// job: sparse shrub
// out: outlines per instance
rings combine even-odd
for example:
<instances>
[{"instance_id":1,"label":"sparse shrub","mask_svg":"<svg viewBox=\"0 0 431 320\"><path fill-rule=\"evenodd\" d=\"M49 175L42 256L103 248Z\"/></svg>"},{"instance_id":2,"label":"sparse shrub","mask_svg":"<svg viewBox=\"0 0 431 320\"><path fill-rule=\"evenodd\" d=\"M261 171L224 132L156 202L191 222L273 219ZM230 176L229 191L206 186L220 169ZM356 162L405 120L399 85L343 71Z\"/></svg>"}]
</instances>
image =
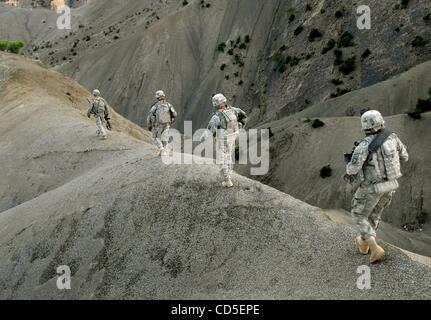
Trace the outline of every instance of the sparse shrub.
<instances>
[{"instance_id":1,"label":"sparse shrub","mask_svg":"<svg viewBox=\"0 0 431 320\"><path fill-rule=\"evenodd\" d=\"M342 80L338 79L332 79L331 82L333 84L339 86L337 85L342 85L344 82Z\"/></svg>"},{"instance_id":2,"label":"sparse shrub","mask_svg":"<svg viewBox=\"0 0 431 320\"><path fill-rule=\"evenodd\" d=\"M295 15L293 14L292 13L289 17L289 22L293 22L295 19Z\"/></svg>"},{"instance_id":3,"label":"sparse shrub","mask_svg":"<svg viewBox=\"0 0 431 320\"><path fill-rule=\"evenodd\" d=\"M428 44L428 41L424 39L424 38L420 36L416 36L414 40L412 42L412 47L423 47Z\"/></svg>"},{"instance_id":4,"label":"sparse shrub","mask_svg":"<svg viewBox=\"0 0 431 320\"><path fill-rule=\"evenodd\" d=\"M395 32L399 33L401 29L399 28L401 27L397 27L395 30Z\"/></svg>"},{"instance_id":5,"label":"sparse shrub","mask_svg":"<svg viewBox=\"0 0 431 320\"><path fill-rule=\"evenodd\" d=\"M239 77L239 72L235 72L234 75L235 77Z\"/></svg>"},{"instance_id":6,"label":"sparse shrub","mask_svg":"<svg viewBox=\"0 0 431 320\"><path fill-rule=\"evenodd\" d=\"M222 64L220 67L221 72L222 71L225 70L226 66L226 64Z\"/></svg>"},{"instance_id":7,"label":"sparse shrub","mask_svg":"<svg viewBox=\"0 0 431 320\"><path fill-rule=\"evenodd\" d=\"M424 15L423 21L424 19L425 23L427 23L431 22L431 13L429 15L428 13L425 17Z\"/></svg>"},{"instance_id":8,"label":"sparse shrub","mask_svg":"<svg viewBox=\"0 0 431 320\"><path fill-rule=\"evenodd\" d=\"M297 57L293 57L290 61L290 66L297 66L299 64L300 60L301 59Z\"/></svg>"},{"instance_id":9,"label":"sparse shrub","mask_svg":"<svg viewBox=\"0 0 431 320\"><path fill-rule=\"evenodd\" d=\"M314 55L312 53L308 53L305 58L307 60L308 60Z\"/></svg>"},{"instance_id":10,"label":"sparse shrub","mask_svg":"<svg viewBox=\"0 0 431 320\"><path fill-rule=\"evenodd\" d=\"M350 88L342 88L344 89L337 88L337 92L331 94L331 98L335 98L346 94L352 91L351 90Z\"/></svg>"},{"instance_id":11,"label":"sparse shrub","mask_svg":"<svg viewBox=\"0 0 431 320\"><path fill-rule=\"evenodd\" d=\"M312 10L312 6L309 4L307 4L306 7L306 11L311 11Z\"/></svg>"},{"instance_id":12,"label":"sparse shrub","mask_svg":"<svg viewBox=\"0 0 431 320\"><path fill-rule=\"evenodd\" d=\"M287 46L286 45L282 45L280 48L280 51L284 51L287 50Z\"/></svg>"},{"instance_id":13,"label":"sparse shrub","mask_svg":"<svg viewBox=\"0 0 431 320\"><path fill-rule=\"evenodd\" d=\"M324 54L325 54L334 48L336 44L336 41L334 39L330 39L327 43L325 47L322 49L321 53Z\"/></svg>"},{"instance_id":14,"label":"sparse shrub","mask_svg":"<svg viewBox=\"0 0 431 320\"><path fill-rule=\"evenodd\" d=\"M413 119L414 120L420 120L422 117L420 112L418 111L412 111L414 112L409 112L407 113L409 117Z\"/></svg>"},{"instance_id":15,"label":"sparse shrub","mask_svg":"<svg viewBox=\"0 0 431 320\"><path fill-rule=\"evenodd\" d=\"M247 49L247 47L245 43L241 43L239 46L239 49L243 49L241 50Z\"/></svg>"},{"instance_id":16,"label":"sparse shrub","mask_svg":"<svg viewBox=\"0 0 431 320\"><path fill-rule=\"evenodd\" d=\"M356 57L352 57L346 60L340 65L339 70L339 71L345 75L349 75L351 72L355 71L356 67Z\"/></svg>"},{"instance_id":17,"label":"sparse shrub","mask_svg":"<svg viewBox=\"0 0 431 320\"><path fill-rule=\"evenodd\" d=\"M350 32L346 31L340 37L338 42L338 46L339 48L344 47L349 47L354 46L353 39L354 37Z\"/></svg>"},{"instance_id":18,"label":"sparse shrub","mask_svg":"<svg viewBox=\"0 0 431 320\"><path fill-rule=\"evenodd\" d=\"M287 69L285 64L280 64L280 65L278 69L279 73L284 73Z\"/></svg>"},{"instance_id":19,"label":"sparse shrub","mask_svg":"<svg viewBox=\"0 0 431 320\"><path fill-rule=\"evenodd\" d=\"M332 169L330 165L328 165L321 168L320 173L321 178L323 178L324 179L332 176Z\"/></svg>"},{"instance_id":20,"label":"sparse shrub","mask_svg":"<svg viewBox=\"0 0 431 320\"><path fill-rule=\"evenodd\" d=\"M294 35L297 36L304 30L304 27L301 25L297 27L294 31Z\"/></svg>"},{"instance_id":21,"label":"sparse shrub","mask_svg":"<svg viewBox=\"0 0 431 320\"><path fill-rule=\"evenodd\" d=\"M227 74L225 77L226 80L229 80L230 78L229 74L228 76Z\"/></svg>"},{"instance_id":22,"label":"sparse shrub","mask_svg":"<svg viewBox=\"0 0 431 320\"><path fill-rule=\"evenodd\" d=\"M366 49L361 56L361 59L364 60L370 56L371 55L371 51L370 49Z\"/></svg>"},{"instance_id":23,"label":"sparse shrub","mask_svg":"<svg viewBox=\"0 0 431 320\"><path fill-rule=\"evenodd\" d=\"M289 64L291 62L292 58L291 56L287 56L285 60L285 64Z\"/></svg>"},{"instance_id":24,"label":"sparse shrub","mask_svg":"<svg viewBox=\"0 0 431 320\"><path fill-rule=\"evenodd\" d=\"M267 128L269 135L269 136L271 139L274 135L274 133L273 133L271 128Z\"/></svg>"},{"instance_id":25,"label":"sparse shrub","mask_svg":"<svg viewBox=\"0 0 431 320\"><path fill-rule=\"evenodd\" d=\"M343 17L344 15L344 10L337 10L335 13L336 20L337 19L339 19Z\"/></svg>"},{"instance_id":26,"label":"sparse shrub","mask_svg":"<svg viewBox=\"0 0 431 320\"><path fill-rule=\"evenodd\" d=\"M336 58L334 62L334 65L337 66L341 65L344 61L343 58L343 54L342 50L338 49L335 49L334 52L334 54Z\"/></svg>"},{"instance_id":27,"label":"sparse shrub","mask_svg":"<svg viewBox=\"0 0 431 320\"><path fill-rule=\"evenodd\" d=\"M409 3L410 0L401 0L401 8L406 9L408 7Z\"/></svg>"},{"instance_id":28,"label":"sparse shrub","mask_svg":"<svg viewBox=\"0 0 431 320\"><path fill-rule=\"evenodd\" d=\"M314 42L316 39L321 38L323 37L322 33L317 29L313 29L310 33L308 38L310 42Z\"/></svg>"},{"instance_id":29,"label":"sparse shrub","mask_svg":"<svg viewBox=\"0 0 431 320\"><path fill-rule=\"evenodd\" d=\"M250 41L251 40L249 35L246 35L245 37L245 41L244 39L245 43L249 43Z\"/></svg>"},{"instance_id":30,"label":"sparse shrub","mask_svg":"<svg viewBox=\"0 0 431 320\"><path fill-rule=\"evenodd\" d=\"M230 49L229 49L227 53L230 55L233 55L234 54L234 50L232 48Z\"/></svg>"},{"instance_id":31,"label":"sparse shrub","mask_svg":"<svg viewBox=\"0 0 431 320\"><path fill-rule=\"evenodd\" d=\"M186 0L184 0L182 4L184 5L182 6L187 6L188 5L188 1Z\"/></svg>"},{"instance_id":32,"label":"sparse shrub","mask_svg":"<svg viewBox=\"0 0 431 320\"><path fill-rule=\"evenodd\" d=\"M275 62L279 63L283 61L284 59L284 57L282 53L280 52L275 52L272 56L272 60Z\"/></svg>"},{"instance_id":33,"label":"sparse shrub","mask_svg":"<svg viewBox=\"0 0 431 320\"><path fill-rule=\"evenodd\" d=\"M326 12L326 10L322 8L320 11L321 14L325 14Z\"/></svg>"},{"instance_id":34,"label":"sparse shrub","mask_svg":"<svg viewBox=\"0 0 431 320\"><path fill-rule=\"evenodd\" d=\"M226 47L226 43L223 42L219 44L217 48L218 51L220 52L224 52Z\"/></svg>"},{"instance_id":35,"label":"sparse shrub","mask_svg":"<svg viewBox=\"0 0 431 320\"><path fill-rule=\"evenodd\" d=\"M312 122L312 127L315 128L319 128L324 126L325 124L324 122L319 119L314 119Z\"/></svg>"},{"instance_id":36,"label":"sparse shrub","mask_svg":"<svg viewBox=\"0 0 431 320\"><path fill-rule=\"evenodd\" d=\"M419 98L416 108L416 110L422 113L431 111L431 98L430 98L426 100L420 99Z\"/></svg>"}]
</instances>

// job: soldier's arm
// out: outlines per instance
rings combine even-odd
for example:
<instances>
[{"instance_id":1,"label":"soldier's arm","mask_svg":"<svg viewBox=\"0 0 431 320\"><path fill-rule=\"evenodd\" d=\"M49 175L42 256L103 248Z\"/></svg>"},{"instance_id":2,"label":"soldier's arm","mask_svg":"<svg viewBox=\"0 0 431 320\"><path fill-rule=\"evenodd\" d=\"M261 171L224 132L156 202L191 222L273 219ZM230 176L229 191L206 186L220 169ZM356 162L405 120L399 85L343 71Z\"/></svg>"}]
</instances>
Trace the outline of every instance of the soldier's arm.
<instances>
[{"instance_id":1,"label":"soldier's arm","mask_svg":"<svg viewBox=\"0 0 431 320\"><path fill-rule=\"evenodd\" d=\"M353 153L351 161L347 164L346 171L347 175L354 175L358 174L361 169L367 158L369 153L368 148L368 142L366 141L362 141L355 149Z\"/></svg>"},{"instance_id":2,"label":"soldier's arm","mask_svg":"<svg viewBox=\"0 0 431 320\"><path fill-rule=\"evenodd\" d=\"M174 121L176 119L178 114L177 113L173 106L171 104L170 107L171 115Z\"/></svg>"},{"instance_id":3,"label":"soldier's arm","mask_svg":"<svg viewBox=\"0 0 431 320\"><path fill-rule=\"evenodd\" d=\"M91 115L93 108L94 101L93 101L88 98L87 97L88 104L89 102L89 107L87 111L87 117L90 118L91 116Z\"/></svg>"},{"instance_id":4,"label":"soldier's arm","mask_svg":"<svg viewBox=\"0 0 431 320\"><path fill-rule=\"evenodd\" d=\"M409 153L408 155L407 148L405 146L397 136L397 141L398 147L397 147L399 154L401 160L405 162L408 162L409 158Z\"/></svg>"},{"instance_id":5,"label":"soldier's arm","mask_svg":"<svg viewBox=\"0 0 431 320\"><path fill-rule=\"evenodd\" d=\"M214 115L211 119L207 127L208 131L209 129L213 135L213 137L216 133L218 128L219 128L220 124L220 120L218 116L216 115Z\"/></svg>"},{"instance_id":6,"label":"soldier's arm","mask_svg":"<svg viewBox=\"0 0 431 320\"><path fill-rule=\"evenodd\" d=\"M104 106L105 112L105 117L109 117L109 112L110 114L108 104L106 101L106 100L103 99Z\"/></svg>"},{"instance_id":7,"label":"soldier's arm","mask_svg":"<svg viewBox=\"0 0 431 320\"><path fill-rule=\"evenodd\" d=\"M147 125L148 129L152 130L151 129L153 125L153 119L156 107L154 106L152 106L149 113L147 117Z\"/></svg>"}]
</instances>

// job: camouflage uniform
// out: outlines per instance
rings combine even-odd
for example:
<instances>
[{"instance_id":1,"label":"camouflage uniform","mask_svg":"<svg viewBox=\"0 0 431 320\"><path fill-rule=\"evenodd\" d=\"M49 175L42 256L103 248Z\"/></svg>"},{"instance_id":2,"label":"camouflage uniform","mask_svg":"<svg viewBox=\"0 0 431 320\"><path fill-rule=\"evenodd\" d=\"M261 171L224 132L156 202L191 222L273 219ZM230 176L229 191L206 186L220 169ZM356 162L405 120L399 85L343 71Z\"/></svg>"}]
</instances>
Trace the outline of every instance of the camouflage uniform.
<instances>
[{"instance_id":1,"label":"camouflage uniform","mask_svg":"<svg viewBox=\"0 0 431 320\"><path fill-rule=\"evenodd\" d=\"M351 213L359 229L362 239L366 240L372 237L376 237L376 233L383 210L390 205L394 193L398 186L397 179L401 177L400 160L404 161L408 161L408 154L406 148L394 132L392 133L380 147L373 153L369 153L369 146L376 134L369 135L364 139L360 143L355 149L351 160L347 167L347 175L358 175L360 178L360 186L356 192L352 201L352 206Z\"/></svg>"},{"instance_id":2,"label":"camouflage uniform","mask_svg":"<svg viewBox=\"0 0 431 320\"><path fill-rule=\"evenodd\" d=\"M217 163L220 165L222 178L226 181L231 179L231 175L233 171L234 159L233 157L235 148L236 140L239 134L239 126L238 121L233 129L224 129L225 125L224 123L225 121L220 111L217 111L215 115L211 119L207 127L213 135L216 135L217 157ZM241 109L228 106L226 109L228 110L232 110L237 117L239 113L244 113Z\"/></svg>"},{"instance_id":3,"label":"camouflage uniform","mask_svg":"<svg viewBox=\"0 0 431 320\"><path fill-rule=\"evenodd\" d=\"M167 147L169 140L169 131L171 124L175 119L177 117L177 113L171 104L167 102L162 103L158 101L150 110L147 120L147 124L148 128L152 131L153 141L157 148L161 149ZM170 109L170 118L169 122L162 123L158 120L157 115L158 108L164 106Z\"/></svg>"},{"instance_id":4,"label":"camouflage uniform","mask_svg":"<svg viewBox=\"0 0 431 320\"><path fill-rule=\"evenodd\" d=\"M107 115L109 111L108 110L108 105L106 101L102 98L98 98L100 99L93 99L92 104L89 109L87 113L88 117L92 114L95 116L96 120L97 134L100 135L105 136L107 135L107 131L104 127L104 121L105 115Z\"/></svg>"}]
</instances>

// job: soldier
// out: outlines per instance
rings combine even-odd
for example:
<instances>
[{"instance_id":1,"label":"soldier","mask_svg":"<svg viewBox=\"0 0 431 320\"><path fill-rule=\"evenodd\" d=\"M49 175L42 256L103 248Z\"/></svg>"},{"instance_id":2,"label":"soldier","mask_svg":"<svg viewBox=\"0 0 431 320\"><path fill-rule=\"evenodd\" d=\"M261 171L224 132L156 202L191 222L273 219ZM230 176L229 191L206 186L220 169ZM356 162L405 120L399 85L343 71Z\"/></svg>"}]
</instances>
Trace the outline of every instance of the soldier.
<instances>
[{"instance_id":1,"label":"soldier","mask_svg":"<svg viewBox=\"0 0 431 320\"><path fill-rule=\"evenodd\" d=\"M385 128L385 123L383 117L378 111L371 110L364 113L361 118L361 124L366 136L355 148L351 159L347 166L345 179L349 181L358 178L360 185L356 192L352 201L352 206L351 213L359 229L360 234L355 239L356 246L361 254L367 254L371 250L370 262L373 263L382 259L385 250L376 243L376 233L383 210L390 205L394 192L399 187L397 179L401 177L400 161L408 162L408 154L406 148L396 134Z\"/></svg>"},{"instance_id":2,"label":"soldier","mask_svg":"<svg viewBox=\"0 0 431 320\"><path fill-rule=\"evenodd\" d=\"M173 107L170 103L166 101L166 97L164 91L158 90L155 95L157 101L151 108L149 114L147 118L147 125L149 130L152 131L154 143L159 150L159 156L164 155L168 153L169 131L170 127L175 121L177 117L177 113Z\"/></svg>"},{"instance_id":3,"label":"soldier","mask_svg":"<svg viewBox=\"0 0 431 320\"><path fill-rule=\"evenodd\" d=\"M107 131L104 127L103 119L108 118L109 116L109 111L107 102L102 98L99 90L95 89L93 92L93 100L88 99L89 103L90 103L90 107L87 112L88 119L92 114L95 116L97 129L96 135L103 140L107 140Z\"/></svg>"},{"instance_id":4,"label":"soldier","mask_svg":"<svg viewBox=\"0 0 431 320\"><path fill-rule=\"evenodd\" d=\"M218 160L221 167L221 174L223 178L223 182L222 185L227 188L233 187L233 184L231 180L231 176L233 169L233 154L236 140L238 136L240 126L244 126L247 117L244 111L238 108L236 108L227 105L227 100L225 96L221 94L217 94L213 96L212 101L213 105L216 109L214 116L211 119L207 127L214 137L216 136ZM205 140L208 136L208 130L201 136L201 141Z\"/></svg>"}]
</instances>

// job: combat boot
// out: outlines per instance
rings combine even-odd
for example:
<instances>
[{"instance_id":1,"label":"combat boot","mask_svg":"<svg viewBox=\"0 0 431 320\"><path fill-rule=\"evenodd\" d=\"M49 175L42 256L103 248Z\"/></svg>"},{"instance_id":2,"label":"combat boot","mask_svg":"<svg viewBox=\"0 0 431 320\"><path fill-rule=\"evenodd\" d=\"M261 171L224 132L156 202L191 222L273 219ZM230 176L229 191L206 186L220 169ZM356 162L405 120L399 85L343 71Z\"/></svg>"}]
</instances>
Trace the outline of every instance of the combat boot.
<instances>
[{"instance_id":1,"label":"combat boot","mask_svg":"<svg viewBox=\"0 0 431 320\"><path fill-rule=\"evenodd\" d=\"M232 183L231 179L226 179L228 180L223 181L222 185L224 186L222 187L229 188L233 187L233 183Z\"/></svg>"},{"instance_id":2,"label":"combat boot","mask_svg":"<svg viewBox=\"0 0 431 320\"><path fill-rule=\"evenodd\" d=\"M375 237L371 236L367 241L371 251L370 262L373 263L380 261L384 255L385 252L384 249L377 244Z\"/></svg>"},{"instance_id":3,"label":"combat boot","mask_svg":"<svg viewBox=\"0 0 431 320\"><path fill-rule=\"evenodd\" d=\"M358 235L355 239L355 242L358 249L360 253L365 255L368 254L369 250L369 246L366 241L364 241L361 236L362 235Z\"/></svg>"}]
</instances>

